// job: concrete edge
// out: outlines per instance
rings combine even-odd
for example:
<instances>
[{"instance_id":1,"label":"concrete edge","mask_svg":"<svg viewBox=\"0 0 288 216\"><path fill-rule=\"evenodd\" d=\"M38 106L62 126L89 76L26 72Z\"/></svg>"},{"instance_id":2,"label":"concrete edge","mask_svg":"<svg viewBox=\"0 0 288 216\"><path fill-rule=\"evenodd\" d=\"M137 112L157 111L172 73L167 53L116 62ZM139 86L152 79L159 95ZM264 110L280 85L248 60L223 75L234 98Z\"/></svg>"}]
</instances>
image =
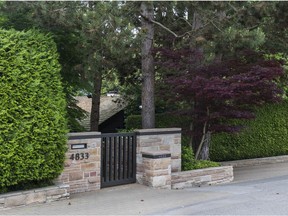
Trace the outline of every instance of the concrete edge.
<instances>
[{"instance_id":1,"label":"concrete edge","mask_svg":"<svg viewBox=\"0 0 288 216\"><path fill-rule=\"evenodd\" d=\"M246 159L242 160L228 161L221 162L219 163L223 166L230 166L228 165L235 167L243 167L259 165L270 164L279 163L288 162L288 155L284 155L280 156L268 157L262 158Z\"/></svg>"}]
</instances>

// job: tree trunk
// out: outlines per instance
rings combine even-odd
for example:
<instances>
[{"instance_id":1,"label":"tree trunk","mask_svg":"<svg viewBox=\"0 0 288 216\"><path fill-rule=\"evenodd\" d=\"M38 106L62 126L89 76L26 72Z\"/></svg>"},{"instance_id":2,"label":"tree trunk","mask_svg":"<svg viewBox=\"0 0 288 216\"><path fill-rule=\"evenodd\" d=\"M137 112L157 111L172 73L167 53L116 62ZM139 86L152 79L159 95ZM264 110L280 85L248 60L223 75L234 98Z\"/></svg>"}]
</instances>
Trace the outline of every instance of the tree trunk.
<instances>
[{"instance_id":1,"label":"tree trunk","mask_svg":"<svg viewBox=\"0 0 288 216\"><path fill-rule=\"evenodd\" d=\"M198 160L209 160L209 148L211 140L211 131L209 131L209 122L207 121L203 123L203 122L196 121L198 120L196 119L201 117L200 116L197 116L193 121L193 137L192 144L193 150L195 154L195 159ZM202 118L209 118L210 114L209 107L207 107L206 110L206 115L204 116L202 116Z\"/></svg>"},{"instance_id":2,"label":"tree trunk","mask_svg":"<svg viewBox=\"0 0 288 216\"><path fill-rule=\"evenodd\" d=\"M142 56L142 61L141 59L142 67L142 128L155 128L155 113L154 90L155 80L154 63L154 59L152 55L153 42L154 38L154 28L153 23L148 20L154 20L154 10L152 2L141 2L141 13L143 17L141 21L142 25L142 31L146 33L146 34L142 42L141 52Z\"/></svg>"},{"instance_id":3,"label":"tree trunk","mask_svg":"<svg viewBox=\"0 0 288 216\"><path fill-rule=\"evenodd\" d=\"M209 150L210 145L211 141L211 132L209 131L207 132L205 132L202 136L202 138L198 146L198 148L195 154L195 159L198 160L208 160L210 159Z\"/></svg>"},{"instance_id":4,"label":"tree trunk","mask_svg":"<svg viewBox=\"0 0 288 216\"><path fill-rule=\"evenodd\" d=\"M209 154L209 150L211 139L211 132L207 132L204 136L205 136L204 139L203 145L201 150L200 152L199 159L202 160L209 160L210 158Z\"/></svg>"},{"instance_id":5,"label":"tree trunk","mask_svg":"<svg viewBox=\"0 0 288 216\"><path fill-rule=\"evenodd\" d=\"M90 121L90 131L98 131L99 129L100 110L100 102L101 92L102 78L102 74L101 72L97 72L94 77L94 84L92 96L92 103Z\"/></svg>"}]
</instances>

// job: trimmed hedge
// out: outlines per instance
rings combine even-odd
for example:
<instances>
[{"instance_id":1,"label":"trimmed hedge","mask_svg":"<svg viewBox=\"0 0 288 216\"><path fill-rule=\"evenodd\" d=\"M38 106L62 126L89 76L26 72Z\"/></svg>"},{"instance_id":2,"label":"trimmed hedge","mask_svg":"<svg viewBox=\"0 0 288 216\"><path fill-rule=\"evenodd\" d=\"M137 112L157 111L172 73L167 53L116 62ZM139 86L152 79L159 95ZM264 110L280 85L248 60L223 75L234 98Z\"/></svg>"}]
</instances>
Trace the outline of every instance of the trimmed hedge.
<instances>
[{"instance_id":1,"label":"trimmed hedge","mask_svg":"<svg viewBox=\"0 0 288 216\"><path fill-rule=\"evenodd\" d=\"M15 30L0 30L0 107L1 105L0 115L0 190L4 191L15 186L30 184L31 182L48 181L58 176L63 169L66 147L66 143L67 125L65 117L65 102L60 75L60 68L56 46L51 37L43 34L35 30L30 30L26 32L19 32Z\"/></svg>"},{"instance_id":2,"label":"trimmed hedge","mask_svg":"<svg viewBox=\"0 0 288 216\"><path fill-rule=\"evenodd\" d=\"M259 109L256 114L256 119L251 121L243 121L242 123L248 126L243 131L238 134L232 134L222 133L213 135L212 138L210 153L211 160L218 161L224 161L244 159L266 157L282 155L288 154L288 101L285 101L280 104L275 104L267 105Z\"/></svg>"}]
</instances>

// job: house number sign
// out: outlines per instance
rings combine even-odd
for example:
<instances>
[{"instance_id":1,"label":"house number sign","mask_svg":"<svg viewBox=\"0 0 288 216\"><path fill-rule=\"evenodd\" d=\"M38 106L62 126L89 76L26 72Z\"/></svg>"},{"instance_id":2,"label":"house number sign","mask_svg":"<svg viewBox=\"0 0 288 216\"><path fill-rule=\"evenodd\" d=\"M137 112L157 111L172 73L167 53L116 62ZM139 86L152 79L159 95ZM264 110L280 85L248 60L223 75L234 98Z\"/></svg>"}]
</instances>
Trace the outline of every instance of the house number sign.
<instances>
[{"instance_id":1,"label":"house number sign","mask_svg":"<svg viewBox=\"0 0 288 216\"><path fill-rule=\"evenodd\" d=\"M71 160L81 160L88 159L90 155L88 154L90 153L85 152L87 153L73 153L70 157Z\"/></svg>"},{"instance_id":2,"label":"house number sign","mask_svg":"<svg viewBox=\"0 0 288 216\"><path fill-rule=\"evenodd\" d=\"M88 152L82 152L80 153L73 153L70 157L71 160L81 160L88 159L90 155L89 154ZM71 150L87 149L87 143L80 143L76 144L72 144L71 146Z\"/></svg>"}]
</instances>

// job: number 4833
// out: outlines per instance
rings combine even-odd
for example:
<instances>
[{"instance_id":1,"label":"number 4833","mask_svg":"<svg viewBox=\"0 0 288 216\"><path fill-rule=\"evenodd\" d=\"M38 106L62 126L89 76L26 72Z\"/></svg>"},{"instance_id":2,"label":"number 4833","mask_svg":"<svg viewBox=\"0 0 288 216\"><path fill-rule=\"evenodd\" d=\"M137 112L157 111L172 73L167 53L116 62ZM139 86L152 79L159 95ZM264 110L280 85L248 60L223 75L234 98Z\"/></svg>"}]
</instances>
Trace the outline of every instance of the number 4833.
<instances>
[{"instance_id":1,"label":"number 4833","mask_svg":"<svg viewBox=\"0 0 288 216\"><path fill-rule=\"evenodd\" d=\"M79 160L88 159L89 157L89 153L75 153L71 155L70 158L72 160Z\"/></svg>"}]
</instances>

